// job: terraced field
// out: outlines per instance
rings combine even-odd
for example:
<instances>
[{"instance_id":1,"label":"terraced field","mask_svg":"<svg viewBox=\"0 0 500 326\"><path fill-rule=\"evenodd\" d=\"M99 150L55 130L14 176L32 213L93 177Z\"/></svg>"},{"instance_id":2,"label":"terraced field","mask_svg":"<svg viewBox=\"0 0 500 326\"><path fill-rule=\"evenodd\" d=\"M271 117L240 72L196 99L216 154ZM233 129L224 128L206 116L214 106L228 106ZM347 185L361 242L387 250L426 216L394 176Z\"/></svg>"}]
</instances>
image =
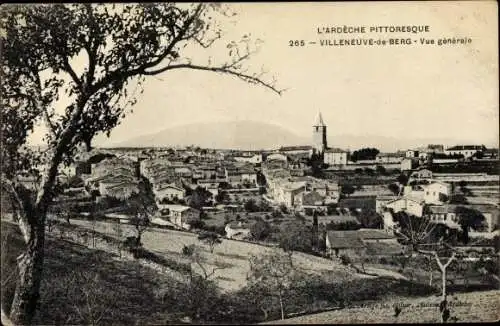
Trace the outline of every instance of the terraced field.
<instances>
[{"instance_id":1,"label":"terraced field","mask_svg":"<svg viewBox=\"0 0 500 326\"><path fill-rule=\"evenodd\" d=\"M438 295L430 297L411 299L400 298L356 308L351 308L298 317L277 321L269 322L268 324L336 324L359 323L440 323L439 303L441 299ZM500 290L493 291L462 293L449 297L450 302L451 320L462 322L490 322L499 320L500 316ZM394 305L401 307L401 312L396 318L394 315Z\"/></svg>"},{"instance_id":2,"label":"terraced field","mask_svg":"<svg viewBox=\"0 0 500 326\"><path fill-rule=\"evenodd\" d=\"M145 248L170 259L181 259L181 253L183 246L193 244L201 246L203 258L208 269L217 268L214 275L218 279L218 283L221 288L228 291L238 290L247 284L247 274L250 268L249 259L252 255L259 255L272 248L251 243L226 239L219 245L215 247L214 253L210 253L207 246L203 245L197 238L196 234L185 232L169 230L152 229L143 233L142 240ZM334 273L339 280L348 280L371 277L365 275L353 273L353 270L327 259L296 252L293 256L295 266L311 273L320 274L325 272ZM113 224L105 222L96 222L96 231L109 235L114 235ZM90 228L90 222L81 220L73 220L72 223L83 227ZM128 225L122 225L125 234L132 234L132 228Z\"/></svg>"}]
</instances>

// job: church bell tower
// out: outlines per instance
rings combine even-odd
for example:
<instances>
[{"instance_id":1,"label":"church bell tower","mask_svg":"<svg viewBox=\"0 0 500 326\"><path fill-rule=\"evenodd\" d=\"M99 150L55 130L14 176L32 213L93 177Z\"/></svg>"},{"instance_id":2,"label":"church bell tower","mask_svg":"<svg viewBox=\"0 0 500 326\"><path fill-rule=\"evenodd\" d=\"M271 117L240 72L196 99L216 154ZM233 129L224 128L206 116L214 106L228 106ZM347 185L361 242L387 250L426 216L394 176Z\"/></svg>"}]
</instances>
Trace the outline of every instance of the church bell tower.
<instances>
[{"instance_id":1,"label":"church bell tower","mask_svg":"<svg viewBox=\"0 0 500 326\"><path fill-rule=\"evenodd\" d=\"M323 119L321 113L322 112L318 112L318 116L317 116L315 124L313 126L313 147L316 154L323 154L325 150L327 147L327 127L323 121Z\"/></svg>"}]
</instances>

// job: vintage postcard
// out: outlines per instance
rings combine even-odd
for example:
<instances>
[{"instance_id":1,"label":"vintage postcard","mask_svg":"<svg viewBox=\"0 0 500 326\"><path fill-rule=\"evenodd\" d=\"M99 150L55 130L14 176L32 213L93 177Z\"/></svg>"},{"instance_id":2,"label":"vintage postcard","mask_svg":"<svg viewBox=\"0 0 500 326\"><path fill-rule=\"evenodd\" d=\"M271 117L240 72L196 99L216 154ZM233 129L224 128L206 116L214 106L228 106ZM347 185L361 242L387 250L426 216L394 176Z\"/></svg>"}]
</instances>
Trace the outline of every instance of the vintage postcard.
<instances>
[{"instance_id":1,"label":"vintage postcard","mask_svg":"<svg viewBox=\"0 0 500 326\"><path fill-rule=\"evenodd\" d=\"M343 2L10 4L0 6L1 190L1 308L3 325L322 324L491 322L499 320L499 110L498 3L494 1L437 1L379 2Z\"/></svg>"}]
</instances>

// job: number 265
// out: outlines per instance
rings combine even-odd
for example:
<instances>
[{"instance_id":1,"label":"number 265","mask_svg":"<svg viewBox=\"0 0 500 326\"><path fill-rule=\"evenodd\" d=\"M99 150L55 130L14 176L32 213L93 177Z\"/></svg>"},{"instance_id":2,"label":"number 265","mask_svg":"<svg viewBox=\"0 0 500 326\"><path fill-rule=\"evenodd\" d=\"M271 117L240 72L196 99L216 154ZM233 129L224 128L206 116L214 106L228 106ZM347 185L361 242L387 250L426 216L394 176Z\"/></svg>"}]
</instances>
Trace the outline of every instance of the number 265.
<instances>
[{"instance_id":1,"label":"number 265","mask_svg":"<svg viewBox=\"0 0 500 326\"><path fill-rule=\"evenodd\" d=\"M303 46L305 45L305 41L303 40L290 40L289 42L289 46Z\"/></svg>"}]
</instances>

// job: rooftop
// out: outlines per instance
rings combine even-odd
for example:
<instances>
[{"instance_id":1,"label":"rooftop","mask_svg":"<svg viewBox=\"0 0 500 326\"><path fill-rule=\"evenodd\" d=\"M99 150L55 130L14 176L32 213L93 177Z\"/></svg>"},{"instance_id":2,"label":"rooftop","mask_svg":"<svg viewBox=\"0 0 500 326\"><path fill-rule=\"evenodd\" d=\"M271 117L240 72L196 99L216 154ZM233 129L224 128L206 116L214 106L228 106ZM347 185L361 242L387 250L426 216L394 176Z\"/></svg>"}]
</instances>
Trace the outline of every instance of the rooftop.
<instances>
[{"instance_id":1,"label":"rooftop","mask_svg":"<svg viewBox=\"0 0 500 326\"><path fill-rule=\"evenodd\" d=\"M486 150L486 147L483 145L457 145L447 149L448 151L453 150Z\"/></svg>"},{"instance_id":2,"label":"rooftop","mask_svg":"<svg viewBox=\"0 0 500 326\"><path fill-rule=\"evenodd\" d=\"M331 248L335 249L356 248L364 248L365 246L361 240L357 231L327 231L327 238L329 242Z\"/></svg>"}]
</instances>

